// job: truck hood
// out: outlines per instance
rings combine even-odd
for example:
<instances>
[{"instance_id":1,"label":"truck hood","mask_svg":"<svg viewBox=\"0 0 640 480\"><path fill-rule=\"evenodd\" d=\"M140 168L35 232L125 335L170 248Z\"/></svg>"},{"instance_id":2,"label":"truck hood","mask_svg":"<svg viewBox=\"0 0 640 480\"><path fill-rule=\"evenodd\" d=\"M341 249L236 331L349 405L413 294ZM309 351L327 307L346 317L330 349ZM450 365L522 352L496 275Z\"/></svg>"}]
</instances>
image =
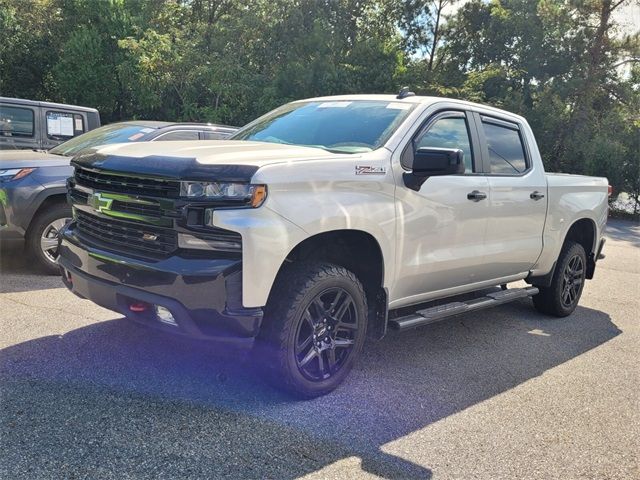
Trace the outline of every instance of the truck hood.
<instances>
[{"instance_id":1,"label":"truck hood","mask_svg":"<svg viewBox=\"0 0 640 480\"><path fill-rule=\"evenodd\" d=\"M71 158L63 156L50 154L45 152L29 150L5 150L0 152L0 170L35 167L69 166Z\"/></svg>"},{"instance_id":2,"label":"truck hood","mask_svg":"<svg viewBox=\"0 0 640 480\"><path fill-rule=\"evenodd\" d=\"M94 155L102 157L127 157L133 163L138 161L143 162L147 159L154 158L190 159L201 165L243 165L259 167L271 163L324 158L326 157L335 158L340 155L318 148L261 142L222 140L210 141L170 141L129 143L108 145L99 147L79 156L78 161L82 157Z\"/></svg>"},{"instance_id":3,"label":"truck hood","mask_svg":"<svg viewBox=\"0 0 640 480\"><path fill-rule=\"evenodd\" d=\"M337 154L318 148L257 142L219 140L221 141L149 142L107 145L86 151L73 158L73 164L83 167L128 174L179 180L237 181L248 182L259 168L269 164L330 158L334 159L347 156L352 158L355 156Z\"/></svg>"}]
</instances>

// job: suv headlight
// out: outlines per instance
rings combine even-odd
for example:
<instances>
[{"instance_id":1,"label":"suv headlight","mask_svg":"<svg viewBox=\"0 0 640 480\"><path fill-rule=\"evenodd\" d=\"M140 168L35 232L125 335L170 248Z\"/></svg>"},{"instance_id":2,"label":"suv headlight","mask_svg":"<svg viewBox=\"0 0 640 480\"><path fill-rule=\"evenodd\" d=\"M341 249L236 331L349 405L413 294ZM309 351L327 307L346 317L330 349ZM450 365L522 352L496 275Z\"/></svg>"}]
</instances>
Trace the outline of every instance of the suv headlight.
<instances>
[{"instance_id":1,"label":"suv headlight","mask_svg":"<svg viewBox=\"0 0 640 480\"><path fill-rule=\"evenodd\" d=\"M237 201L253 207L258 207L265 201L267 194L267 190L266 185L258 185L236 182L211 182L183 181L181 184L181 196L188 198L202 200L210 200Z\"/></svg>"},{"instance_id":2,"label":"suv headlight","mask_svg":"<svg viewBox=\"0 0 640 480\"><path fill-rule=\"evenodd\" d=\"M20 169L12 169L0 170L0 182L3 182L13 180L17 180L26 176L33 172L36 168L24 168Z\"/></svg>"}]
</instances>

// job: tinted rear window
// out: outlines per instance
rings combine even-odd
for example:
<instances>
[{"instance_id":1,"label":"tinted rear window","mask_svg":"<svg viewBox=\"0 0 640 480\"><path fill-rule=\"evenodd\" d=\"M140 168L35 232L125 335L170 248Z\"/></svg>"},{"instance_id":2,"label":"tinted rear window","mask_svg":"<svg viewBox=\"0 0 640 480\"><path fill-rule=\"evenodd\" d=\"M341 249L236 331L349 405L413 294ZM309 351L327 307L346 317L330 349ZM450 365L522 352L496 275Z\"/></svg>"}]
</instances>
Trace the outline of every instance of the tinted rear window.
<instances>
[{"instance_id":1,"label":"tinted rear window","mask_svg":"<svg viewBox=\"0 0 640 480\"><path fill-rule=\"evenodd\" d=\"M195 130L182 130L178 131L175 131L162 134L154 139L154 141L174 141L199 140L199 132Z\"/></svg>"},{"instance_id":2,"label":"tinted rear window","mask_svg":"<svg viewBox=\"0 0 640 480\"><path fill-rule=\"evenodd\" d=\"M520 132L516 129L501 126L491 123L483 122L484 132L488 146L490 161L491 173L498 174L517 174L522 173L527 170L527 165L526 158Z\"/></svg>"}]
</instances>

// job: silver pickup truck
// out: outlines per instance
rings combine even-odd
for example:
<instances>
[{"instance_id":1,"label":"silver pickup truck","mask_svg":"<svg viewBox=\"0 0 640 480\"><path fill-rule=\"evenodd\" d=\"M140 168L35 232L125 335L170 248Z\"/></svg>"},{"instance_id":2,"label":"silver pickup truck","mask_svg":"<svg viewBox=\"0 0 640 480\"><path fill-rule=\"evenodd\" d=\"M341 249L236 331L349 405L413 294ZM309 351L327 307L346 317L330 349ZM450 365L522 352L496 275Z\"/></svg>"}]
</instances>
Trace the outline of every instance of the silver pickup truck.
<instances>
[{"instance_id":1,"label":"silver pickup truck","mask_svg":"<svg viewBox=\"0 0 640 480\"><path fill-rule=\"evenodd\" d=\"M454 315L529 297L542 313L564 317L575 310L586 279L592 278L602 247L608 207L607 179L545 173L533 133L523 117L490 107L452 99L415 96L403 90L399 95L355 95L309 99L290 103L254 121L223 142L110 145L74 157L75 174L68 185L75 218L62 233L59 262L66 285L75 293L142 323L197 338L253 345L269 378L287 390L306 398L328 393L345 379L368 337L381 338L388 328L403 330L435 322ZM524 279L531 286L507 289L507 284Z\"/></svg>"}]
</instances>

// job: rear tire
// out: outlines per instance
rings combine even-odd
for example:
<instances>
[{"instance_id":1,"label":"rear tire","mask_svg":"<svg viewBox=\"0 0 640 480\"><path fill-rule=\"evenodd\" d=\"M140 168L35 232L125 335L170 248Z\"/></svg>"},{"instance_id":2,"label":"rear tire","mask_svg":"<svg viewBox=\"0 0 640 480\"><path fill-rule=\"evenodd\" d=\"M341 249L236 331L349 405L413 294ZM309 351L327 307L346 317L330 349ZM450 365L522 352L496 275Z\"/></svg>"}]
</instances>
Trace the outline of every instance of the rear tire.
<instances>
[{"instance_id":1,"label":"rear tire","mask_svg":"<svg viewBox=\"0 0 640 480\"><path fill-rule=\"evenodd\" d=\"M28 232L26 239L26 244L28 252L35 258L39 267L47 273L52 275L59 274L59 268L56 262L58 255L57 244L59 231L72 216L71 208L66 203L55 203L48 206L34 218Z\"/></svg>"},{"instance_id":2,"label":"rear tire","mask_svg":"<svg viewBox=\"0 0 640 480\"><path fill-rule=\"evenodd\" d=\"M582 293L586 276L586 254L582 245L573 241L567 241L564 245L558 259L550 287L538 287L541 292L533 297L533 302L536 309L543 313L559 317L569 316L576 308Z\"/></svg>"},{"instance_id":3,"label":"rear tire","mask_svg":"<svg viewBox=\"0 0 640 480\"><path fill-rule=\"evenodd\" d=\"M276 386L300 398L314 398L331 392L344 380L352 368L362 348L366 334L367 305L363 286L354 274L343 267L327 263L301 263L290 266L280 276L272 292L256 347L260 363L266 371L268 380Z\"/></svg>"}]
</instances>

